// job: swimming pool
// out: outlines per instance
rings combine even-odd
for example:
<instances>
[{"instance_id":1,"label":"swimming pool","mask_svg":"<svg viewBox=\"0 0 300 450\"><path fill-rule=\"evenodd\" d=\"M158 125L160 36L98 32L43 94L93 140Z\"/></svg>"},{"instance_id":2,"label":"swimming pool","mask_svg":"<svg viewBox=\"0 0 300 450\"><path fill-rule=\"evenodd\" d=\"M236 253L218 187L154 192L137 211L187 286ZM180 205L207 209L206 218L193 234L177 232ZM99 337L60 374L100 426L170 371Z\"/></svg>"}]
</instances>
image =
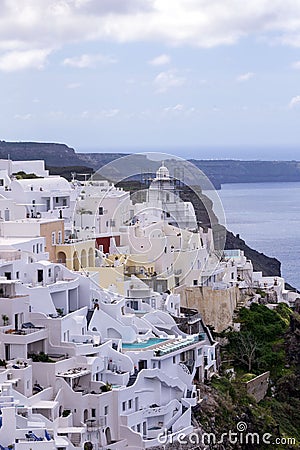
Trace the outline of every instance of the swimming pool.
<instances>
[{"instance_id":1,"label":"swimming pool","mask_svg":"<svg viewBox=\"0 0 300 450\"><path fill-rule=\"evenodd\" d=\"M125 349L129 350L140 349L146 348L163 342L167 340L168 339L162 338L150 338L146 341L142 342L126 343L122 344L122 348Z\"/></svg>"}]
</instances>

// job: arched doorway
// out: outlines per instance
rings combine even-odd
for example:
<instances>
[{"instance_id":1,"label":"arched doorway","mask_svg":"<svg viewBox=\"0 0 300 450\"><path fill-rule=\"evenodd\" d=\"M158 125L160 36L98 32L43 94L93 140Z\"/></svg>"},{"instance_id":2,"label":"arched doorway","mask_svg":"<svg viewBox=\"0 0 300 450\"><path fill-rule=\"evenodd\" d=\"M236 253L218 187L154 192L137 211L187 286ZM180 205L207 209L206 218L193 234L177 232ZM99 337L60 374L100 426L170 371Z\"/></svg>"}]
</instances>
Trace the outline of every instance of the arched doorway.
<instances>
[{"instance_id":1,"label":"arched doorway","mask_svg":"<svg viewBox=\"0 0 300 450\"><path fill-rule=\"evenodd\" d=\"M107 427L105 431L106 443L106 444L110 444L112 441L111 435L111 431L109 427Z\"/></svg>"},{"instance_id":2,"label":"arched doorway","mask_svg":"<svg viewBox=\"0 0 300 450\"><path fill-rule=\"evenodd\" d=\"M88 254L88 266L90 267L94 267L94 249L92 248L90 248Z\"/></svg>"},{"instance_id":3,"label":"arched doorway","mask_svg":"<svg viewBox=\"0 0 300 450\"><path fill-rule=\"evenodd\" d=\"M76 250L73 254L73 270L78 271L79 271L80 263L79 264L79 259L77 251Z\"/></svg>"},{"instance_id":4,"label":"arched doorway","mask_svg":"<svg viewBox=\"0 0 300 450\"><path fill-rule=\"evenodd\" d=\"M66 262L66 256L65 252L61 251L59 253L58 251L57 258L57 262L63 264L67 263Z\"/></svg>"},{"instance_id":5,"label":"arched doorway","mask_svg":"<svg viewBox=\"0 0 300 450\"><path fill-rule=\"evenodd\" d=\"M82 268L86 268L87 266L87 254L85 249L84 248L81 252L81 266Z\"/></svg>"},{"instance_id":6,"label":"arched doorway","mask_svg":"<svg viewBox=\"0 0 300 450\"><path fill-rule=\"evenodd\" d=\"M88 419L88 409L85 409L84 412L83 417L83 421L85 424Z\"/></svg>"}]
</instances>

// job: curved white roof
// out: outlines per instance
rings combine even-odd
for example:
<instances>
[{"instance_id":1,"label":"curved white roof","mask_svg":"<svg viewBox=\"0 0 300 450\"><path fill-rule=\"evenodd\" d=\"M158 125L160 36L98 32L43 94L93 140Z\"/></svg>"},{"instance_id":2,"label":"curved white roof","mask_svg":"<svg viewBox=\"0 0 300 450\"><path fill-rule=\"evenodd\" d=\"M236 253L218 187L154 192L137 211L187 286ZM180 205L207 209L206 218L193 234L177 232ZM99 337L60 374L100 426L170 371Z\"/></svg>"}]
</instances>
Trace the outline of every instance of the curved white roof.
<instances>
[{"instance_id":1,"label":"curved white roof","mask_svg":"<svg viewBox=\"0 0 300 450\"><path fill-rule=\"evenodd\" d=\"M66 179L62 177L58 176L51 177L43 178L25 179L17 180L17 181L25 191L30 191L31 187L35 190L45 190L50 191L54 190L65 191L72 191L71 187Z\"/></svg>"}]
</instances>

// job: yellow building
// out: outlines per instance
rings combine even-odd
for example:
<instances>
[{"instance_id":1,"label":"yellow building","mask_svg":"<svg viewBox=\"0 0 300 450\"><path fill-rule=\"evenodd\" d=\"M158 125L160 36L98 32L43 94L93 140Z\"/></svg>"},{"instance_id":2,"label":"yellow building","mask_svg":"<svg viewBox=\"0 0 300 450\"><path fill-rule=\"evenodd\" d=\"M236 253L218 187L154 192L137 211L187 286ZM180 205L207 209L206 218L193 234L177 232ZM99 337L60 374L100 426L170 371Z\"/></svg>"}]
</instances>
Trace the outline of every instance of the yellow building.
<instances>
[{"instance_id":1,"label":"yellow building","mask_svg":"<svg viewBox=\"0 0 300 450\"><path fill-rule=\"evenodd\" d=\"M82 269L86 269L87 267L92 268L95 266L95 240L90 238L89 240L77 241L73 240L60 245L56 245L56 261L65 265L68 269L78 271Z\"/></svg>"}]
</instances>

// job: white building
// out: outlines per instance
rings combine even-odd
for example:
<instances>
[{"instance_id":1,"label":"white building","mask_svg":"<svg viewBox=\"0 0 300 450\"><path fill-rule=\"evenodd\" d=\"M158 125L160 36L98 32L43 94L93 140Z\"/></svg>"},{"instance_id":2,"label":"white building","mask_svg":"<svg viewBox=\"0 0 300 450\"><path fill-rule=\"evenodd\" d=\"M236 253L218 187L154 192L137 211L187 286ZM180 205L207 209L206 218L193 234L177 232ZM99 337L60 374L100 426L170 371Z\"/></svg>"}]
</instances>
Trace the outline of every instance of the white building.
<instances>
[{"instance_id":1,"label":"white building","mask_svg":"<svg viewBox=\"0 0 300 450\"><path fill-rule=\"evenodd\" d=\"M0 327L0 400L2 414L0 418L0 446L6 447L13 445L16 450L41 448L58 449L83 448L85 442L92 442L95 449L133 449L149 448L158 444L158 435L167 429L170 437L191 432L191 410L200 397L193 383L194 378L201 380L216 370L215 345L208 331L201 326L195 334L189 335L181 331L174 318L180 317L180 297L171 293L157 293L141 279L134 276L119 282L119 293L104 291L96 282L98 275L97 269L79 272L69 270L62 264L49 261L45 237L40 236L40 225L51 218L64 219L67 228L75 230L81 238L97 237L99 246L109 243L111 253L124 249L130 250L130 246L121 242L120 228L124 227L135 234L137 227L129 225L134 213L129 194L106 183L85 184L82 197L82 187L75 183L69 184L59 177L49 177L40 166L33 164L30 169L44 178L14 180L8 170L4 193L13 214L2 223L0 245L0 303L2 323ZM174 226L166 224L169 250L159 263L172 262L171 248L176 230ZM77 199L85 211L93 210L93 214L78 214ZM20 207L19 216L14 213Z\"/></svg>"},{"instance_id":2,"label":"white building","mask_svg":"<svg viewBox=\"0 0 300 450\"><path fill-rule=\"evenodd\" d=\"M2 220L0 224L0 312L0 449L12 446L17 450L53 449L60 450L83 449L85 443L92 443L94 449L138 450L159 445L158 436L167 430L169 440L192 431L191 419L192 409L201 398L201 392L197 391L194 382L210 378L216 370L216 345L200 316L186 317L180 307L180 296L172 291L174 286L208 284L217 289L225 289L237 283L242 290L252 287L275 293L276 301L290 301L293 297L284 288L283 279L262 277L240 251L225 251L221 262L215 255L211 231L198 228L192 204L180 200L166 167L162 166L152 184L146 202L133 205L129 194L105 181L68 182L62 178L49 176L40 162L0 162L0 207ZM69 269L63 264L50 259L46 247L48 234L61 225L61 219L72 238L95 240L99 249L95 267L82 268L78 271ZM12 174L22 170L33 172L42 178L15 180ZM107 277L107 289L100 288L101 277ZM187 321L189 333L184 332L180 321ZM46 237L41 236L41 226L47 227Z\"/></svg>"}]
</instances>

